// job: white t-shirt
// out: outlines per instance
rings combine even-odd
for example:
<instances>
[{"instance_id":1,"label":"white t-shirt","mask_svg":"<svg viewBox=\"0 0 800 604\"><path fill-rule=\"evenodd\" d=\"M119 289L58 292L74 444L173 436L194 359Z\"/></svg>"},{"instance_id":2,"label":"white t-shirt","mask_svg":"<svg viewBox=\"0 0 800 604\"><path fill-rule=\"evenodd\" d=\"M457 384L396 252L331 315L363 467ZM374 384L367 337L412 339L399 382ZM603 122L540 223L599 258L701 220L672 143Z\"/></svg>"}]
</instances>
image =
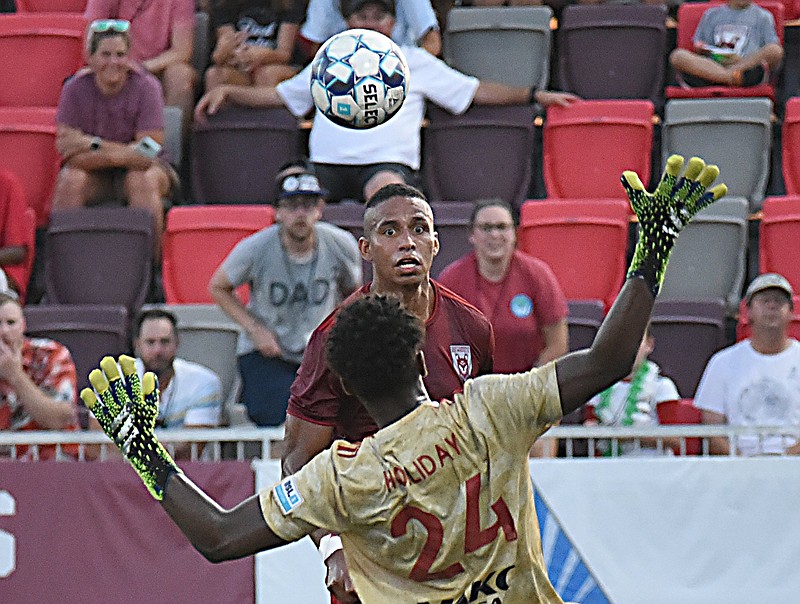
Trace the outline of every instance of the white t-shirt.
<instances>
[{"instance_id":1,"label":"white t-shirt","mask_svg":"<svg viewBox=\"0 0 800 604\"><path fill-rule=\"evenodd\" d=\"M211 370L200 364L176 357L173 363L174 375L167 387L161 390L158 420L166 428L182 428L192 426L218 426L221 422L222 396L222 386L220 378ZM138 357L135 361L137 372L141 378L144 372L143 363Z\"/></svg>"},{"instance_id":2,"label":"white t-shirt","mask_svg":"<svg viewBox=\"0 0 800 604\"><path fill-rule=\"evenodd\" d=\"M310 158L313 162L330 164L359 165L378 163L400 163L416 170L420 167L420 129L425 110L425 101L429 100L455 114L462 114L471 104L479 84L479 80L456 71L424 50L414 47L404 47L403 50L411 73L408 92L404 103L394 116L382 125L366 130L353 130L336 125L316 111L309 141ZM297 117L304 116L314 106L310 90L311 65L295 76L279 84L277 90L289 110Z\"/></svg>"},{"instance_id":3,"label":"white t-shirt","mask_svg":"<svg viewBox=\"0 0 800 604\"><path fill-rule=\"evenodd\" d=\"M749 426L768 425L800 426L800 343L792 338L787 349L778 354L770 355L761 354L752 347L750 340L746 339L715 354L710 360L701 379L694 401L696 407L724 415L730 425ZM778 436L766 438L760 443L757 437L739 437L737 447L742 455L771 454L781 453L797 442L793 437Z\"/></svg>"},{"instance_id":4,"label":"white t-shirt","mask_svg":"<svg viewBox=\"0 0 800 604\"><path fill-rule=\"evenodd\" d=\"M392 37L396 43L403 45L416 45L429 30L439 30L438 22L430 0L401 0L396 3L396 23L392 33ZM340 4L339 0L309 0L305 21L301 28L301 36L313 42L322 43L332 36L348 29L346 21L339 9Z\"/></svg>"}]
</instances>

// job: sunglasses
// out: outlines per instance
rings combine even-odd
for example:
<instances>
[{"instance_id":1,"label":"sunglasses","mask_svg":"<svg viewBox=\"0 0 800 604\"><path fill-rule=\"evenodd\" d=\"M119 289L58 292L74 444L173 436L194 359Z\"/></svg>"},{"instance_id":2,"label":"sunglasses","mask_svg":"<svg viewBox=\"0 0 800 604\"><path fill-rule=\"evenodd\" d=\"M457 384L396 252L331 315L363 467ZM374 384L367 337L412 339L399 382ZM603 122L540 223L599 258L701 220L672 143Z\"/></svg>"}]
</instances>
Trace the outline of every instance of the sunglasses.
<instances>
[{"instance_id":1,"label":"sunglasses","mask_svg":"<svg viewBox=\"0 0 800 604\"><path fill-rule=\"evenodd\" d=\"M126 20L110 19L100 19L92 22L89 27L89 31L93 33L101 33L109 31L120 33L125 33L129 31L130 27L130 22Z\"/></svg>"}]
</instances>

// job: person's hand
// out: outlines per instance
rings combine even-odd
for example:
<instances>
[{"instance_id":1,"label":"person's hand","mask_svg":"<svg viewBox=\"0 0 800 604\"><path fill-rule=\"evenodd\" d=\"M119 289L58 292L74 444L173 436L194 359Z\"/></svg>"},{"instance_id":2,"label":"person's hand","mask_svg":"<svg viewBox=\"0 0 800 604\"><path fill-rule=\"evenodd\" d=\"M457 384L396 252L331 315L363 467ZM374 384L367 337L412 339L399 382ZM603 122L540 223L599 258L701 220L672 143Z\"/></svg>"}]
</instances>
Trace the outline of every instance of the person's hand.
<instances>
[{"instance_id":1,"label":"person's hand","mask_svg":"<svg viewBox=\"0 0 800 604\"><path fill-rule=\"evenodd\" d=\"M4 380L12 383L23 369L21 347L15 347L8 344L0 339L0 379Z\"/></svg>"},{"instance_id":2,"label":"person's hand","mask_svg":"<svg viewBox=\"0 0 800 604\"><path fill-rule=\"evenodd\" d=\"M271 358L281 356L281 348L273 332L259 322L254 322L253 326L248 331L248 335L259 352L265 357Z\"/></svg>"},{"instance_id":3,"label":"person's hand","mask_svg":"<svg viewBox=\"0 0 800 604\"><path fill-rule=\"evenodd\" d=\"M244 31L226 31L218 38L214 53L219 56L221 61L227 64L231 64L235 50L239 46L247 39L248 32Z\"/></svg>"},{"instance_id":4,"label":"person's hand","mask_svg":"<svg viewBox=\"0 0 800 604\"><path fill-rule=\"evenodd\" d=\"M705 190L719 176L719 169L712 165L706 166L702 159L694 157L689 160L683 177L679 177L684 161L683 156L673 155L668 158L664 173L655 193L648 193L637 174L632 171L624 171L621 180L640 225L640 234L628 273L628 277L635 275L644 277L655 297L663 281L665 270L676 239L680 232L698 212L726 194L727 186L721 183L709 191Z\"/></svg>"},{"instance_id":5,"label":"person's hand","mask_svg":"<svg viewBox=\"0 0 800 604\"><path fill-rule=\"evenodd\" d=\"M328 589L336 598L340 604L358 604L360 601L354 589L353 584L348 571L344 556L343 550L339 549L333 553L325 560L326 570L326 585Z\"/></svg>"},{"instance_id":6,"label":"person's hand","mask_svg":"<svg viewBox=\"0 0 800 604\"><path fill-rule=\"evenodd\" d=\"M547 91L545 90L537 90L534 96L537 103L545 107L552 105L566 107L581 99L576 95L571 93Z\"/></svg>"},{"instance_id":7,"label":"person's hand","mask_svg":"<svg viewBox=\"0 0 800 604\"><path fill-rule=\"evenodd\" d=\"M253 46L242 42L234 51L233 56L233 62L238 70L245 73L249 72L257 65L257 59L255 50Z\"/></svg>"},{"instance_id":8,"label":"person's hand","mask_svg":"<svg viewBox=\"0 0 800 604\"><path fill-rule=\"evenodd\" d=\"M194 115L195 119L201 121L206 121L206 114L211 115L215 114L226 101L228 93L228 88L225 84L212 89L204 94L198 102L195 108Z\"/></svg>"},{"instance_id":9,"label":"person's hand","mask_svg":"<svg viewBox=\"0 0 800 604\"><path fill-rule=\"evenodd\" d=\"M159 501L163 499L165 484L171 472L181 472L154 433L155 421L158 414L159 396L156 376L151 372L145 373L141 382L137 374L134 359L123 354L118 359L125 379L120 374L116 361L108 355L100 361L100 369L94 369L90 374L89 379L97 394L87 387L81 393L81 398L94 415L103 430L119 448L142 480L153 497Z\"/></svg>"},{"instance_id":10,"label":"person's hand","mask_svg":"<svg viewBox=\"0 0 800 604\"><path fill-rule=\"evenodd\" d=\"M56 149L64 162L68 161L73 157L81 153L88 151L88 141L91 137L85 134L81 131L73 128L61 127L56 138Z\"/></svg>"}]
</instances>

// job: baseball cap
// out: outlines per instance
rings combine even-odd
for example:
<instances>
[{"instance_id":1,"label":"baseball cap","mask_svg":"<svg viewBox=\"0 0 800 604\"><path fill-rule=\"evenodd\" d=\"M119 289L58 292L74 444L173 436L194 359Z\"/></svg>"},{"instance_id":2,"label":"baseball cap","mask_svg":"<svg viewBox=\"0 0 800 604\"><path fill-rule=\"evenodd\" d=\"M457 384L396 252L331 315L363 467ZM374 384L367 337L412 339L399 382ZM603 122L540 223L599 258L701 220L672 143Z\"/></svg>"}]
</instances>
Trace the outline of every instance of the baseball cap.
<instances>
[{"instance_id":1,"label":"baseball cap","mask_svg":"<svg viewBox=\"0 0 800 604\"><path fill-rule=\"evenodd\" d=\"M278 198L282 199L301 195L327 197L328 191L321 187L318 179L316 175L307 170L299 169L298 170L290 171L279 180L279 189Z\"/></svg>"},{"instance_id":2,"label":"baseball cap","mask_svg":"<svg viewBox=\"0 0 800 604\"><path fill-rule=\"evenodd\" d=\"M341 0L341 11L343 16L347 18L359 10L364 6L368 4L375 4L380 6L393 16L395 13L395 5L394 0Z\"/></svg>"},{"instance_id":3,"label":"baseball cap","mask_svg":"<svg viewBox=\"0 0 800 604\"><path fill-rule=\"evenodd\" d=\"M766 289L775 288L780 289L786 293L791 299L794 294L792 287L788 280L781 275L776 273L765 273L755 278L746 290L745 299L746 303L749 304L753 295Z\"/></svg>"}]
</instances>

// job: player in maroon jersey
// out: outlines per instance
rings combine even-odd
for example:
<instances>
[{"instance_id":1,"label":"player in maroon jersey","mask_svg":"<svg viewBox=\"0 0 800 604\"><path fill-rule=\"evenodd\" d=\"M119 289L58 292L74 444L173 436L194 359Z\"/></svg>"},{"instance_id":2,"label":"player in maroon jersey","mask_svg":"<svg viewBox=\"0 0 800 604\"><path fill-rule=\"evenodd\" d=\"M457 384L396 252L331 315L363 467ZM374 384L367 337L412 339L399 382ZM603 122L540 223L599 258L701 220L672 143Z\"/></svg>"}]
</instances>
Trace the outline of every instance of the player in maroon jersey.
<instances>
[{"instance_id":1,"label":"player in maroon jersey","mask_svg":"<svg viewBox=\"0 0 800 604\"><path fill-rule=\"evenodd\" d=\"M461 390L466 379L491 372L494 342L490 324L480 311L430 278L430 267L439 247L431 207L421 192L411 186L394 184L383 187L367 202L364 217L364 237L358 241L362 256L373 265L373 281L344 301L342 307L353 298L368 292L394 295L400 298L404 307L424 322L426 338L423 350L428 368L425 386L432 401L448 398ZM337 317L335 311L312 334L296 379L292 385L285 428L285 451L281 464L285 475L292 475L337 438L359 441L377 431L377 425L355 396L344 391L339 380L329 370L324 353L328 334ZM352 588L338 540L320 532L313 537L320 543L327 568L327 584L341 604L358 601Z\"/></svg>"}]
</instances>

